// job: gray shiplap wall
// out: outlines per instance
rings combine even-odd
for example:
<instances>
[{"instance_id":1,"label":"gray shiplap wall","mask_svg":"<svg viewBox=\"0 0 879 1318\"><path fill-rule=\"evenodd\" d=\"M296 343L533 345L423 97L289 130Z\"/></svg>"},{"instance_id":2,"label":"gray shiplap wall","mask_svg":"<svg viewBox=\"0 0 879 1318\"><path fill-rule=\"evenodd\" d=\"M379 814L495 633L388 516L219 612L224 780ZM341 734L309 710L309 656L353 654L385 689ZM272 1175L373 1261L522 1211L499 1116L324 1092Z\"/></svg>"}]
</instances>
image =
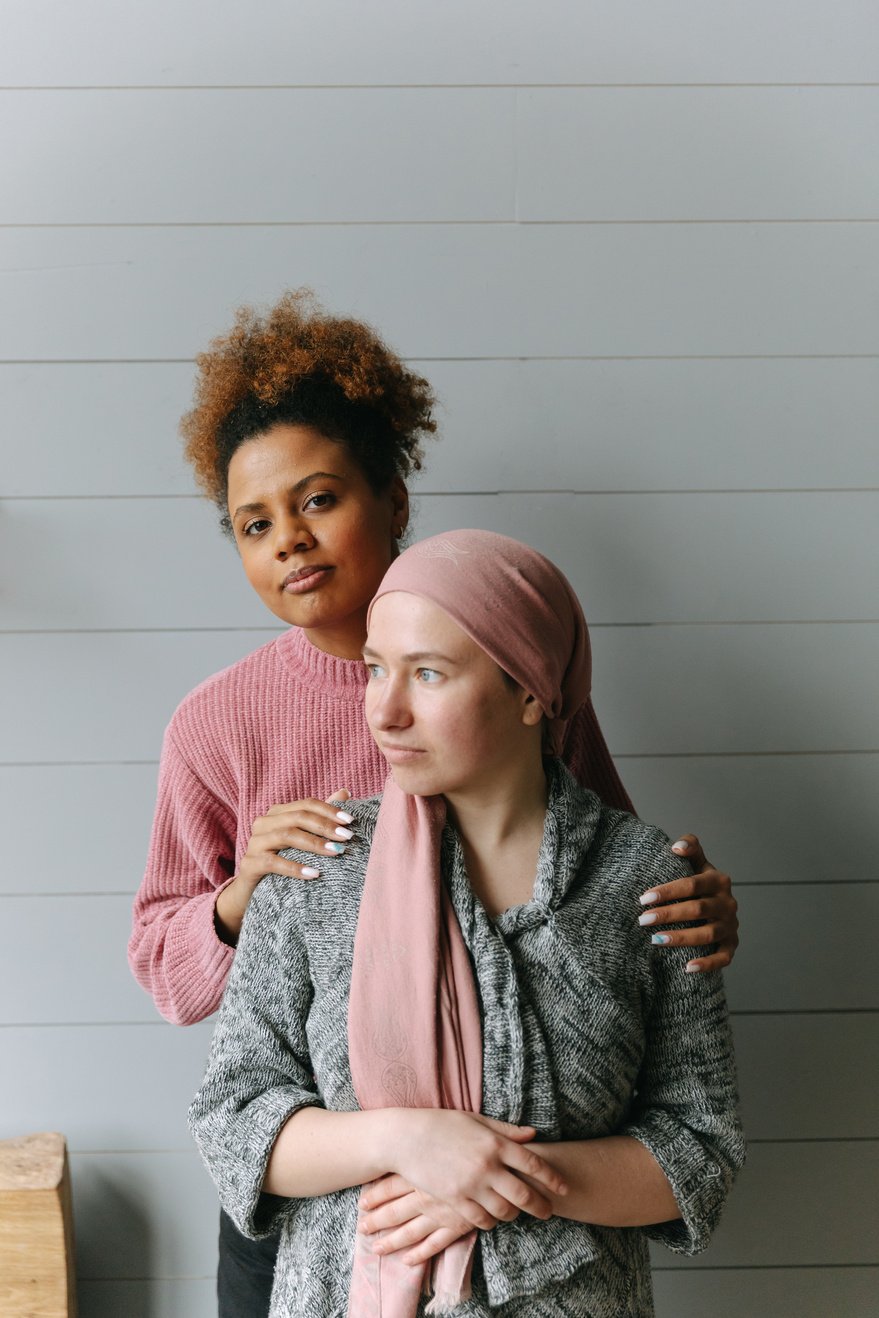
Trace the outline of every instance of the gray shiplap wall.
<instances>
[{"instance_id":1,"label":"gray shiplap wall","mask_svg":"<svg viewBox=\"0 0 879 1318\"><path fill-rule=\"evenodd\" d=\"M176 702L196 681L262 642L275 625L252 598L179 458L175 421L188 402L194 355L244 301L273 301L282 287L310 283L330 307L368 317L439 389L444 433L418 489L420 530L478 523L520 535L560 560L581 592L595 636L597 705L639 810L671 831L694 828L739 884L744 943L729 981L752 1154L712 1250L692 1263L656 1254L659 1318L711 1312L718 1318L866 1318L879 1313L877 1048L875 806L879 776L877 541L879 502L879 193L875 162L879 107L879 19L863 0L630 3L301 0L296 4L156 0L144 14L105 0L10 0L0 47L2 506L3 689L0 1037L4 1061L0 1137L52 1126L67 1132L73 1154L81 1297L84 1317L202 1318L212 1312L215 1200L185 1134L185 1106L199 1079L210 1027L167 1027L128 976L123 952L149 826L160 733Z\"/></svg>"}]
</instances>

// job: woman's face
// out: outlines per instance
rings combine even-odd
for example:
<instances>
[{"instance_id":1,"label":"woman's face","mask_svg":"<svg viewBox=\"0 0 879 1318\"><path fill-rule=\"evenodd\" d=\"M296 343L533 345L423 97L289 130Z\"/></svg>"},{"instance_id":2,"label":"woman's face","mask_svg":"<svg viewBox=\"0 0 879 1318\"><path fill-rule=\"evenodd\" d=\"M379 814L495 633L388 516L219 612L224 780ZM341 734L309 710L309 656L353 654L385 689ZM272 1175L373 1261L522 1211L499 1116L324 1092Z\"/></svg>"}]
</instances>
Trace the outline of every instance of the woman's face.
<instances>
[{"instance_id":1,"label":"woman's face","mask_svg":"<svg viewBox=\"0 0 879 1318\"><path fill-rule=\"evenodd\" d=\"M233 455L228 470L228 512L248 580L269 609L283 621L303 628L317 648L348 658L359 657L364 637L367 607L396 551L396 537L408 521L408 499L403 481L396 477L387 493L376 495L345 446L304 425L280 424L244 442Z\"/></svg>"},{"instance_id":2,"label":"woman's face","mask_svg":"<svg viewBox=\"0 0 879 1318\"><path fill-rule=\"evenodd\" d=\"M487 783L495 785L518 766L525 755L539 754L541 711L530 696L504 679L499 667L435 603L403 591L383 595L373 607L364 655L371 674L366 693L366 715L374 739L388 761L397 785L412 795L479 796Z\"/></svg>"}]
</instances>

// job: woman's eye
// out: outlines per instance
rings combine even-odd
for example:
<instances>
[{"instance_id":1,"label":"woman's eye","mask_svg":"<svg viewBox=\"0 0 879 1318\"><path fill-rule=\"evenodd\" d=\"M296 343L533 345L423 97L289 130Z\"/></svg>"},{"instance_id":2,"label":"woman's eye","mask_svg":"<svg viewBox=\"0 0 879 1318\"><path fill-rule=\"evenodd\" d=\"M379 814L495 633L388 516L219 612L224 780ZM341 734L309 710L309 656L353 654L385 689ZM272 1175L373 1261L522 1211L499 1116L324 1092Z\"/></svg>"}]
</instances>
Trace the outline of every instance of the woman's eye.
<instances>
[{"instance_id":1,"label":"woman's eye","mask_svg":"<svg viewBox=\"0 0 879 1318\"><path fill-rule=\"evenodd\" d=\"M242 534L245 536L252 536L261 533L269 524L267 520L263 519L257 519L248 523L243 527Z\"/></svg>"},{"instance_id":2,"label":"woman's eye","mask_svg":"<svg viewBox=\"0 0 879 1318\"><path fill-rule=\"evenodd\" d=\"M334 495L327 492L321 492L309 496L305 503L305 508L322 509L332 506L335 501Z\"/></svg>"},{"instance_id":3,"label":"woman's eye","mask_svg":"<svg viewBox=\"0 0 879 1318\"><path fill-rule=\"evenodd\" d=\"M418 669L418 676L421 681L428 684L433 684L441 679L441 674L436 670L426 668Z\"/></svg>"},{"instance_id":4,"label":"woman's eye","mask_svg":"<svg viewBox=\"0 0 879 1318\"><path fill-rule=\"evenodd\" d=\"M373 663L369 663L366 665L368 673L370 679L377 678L383 674L383 670L380 665Z\"/></svg>"}]
</instances>

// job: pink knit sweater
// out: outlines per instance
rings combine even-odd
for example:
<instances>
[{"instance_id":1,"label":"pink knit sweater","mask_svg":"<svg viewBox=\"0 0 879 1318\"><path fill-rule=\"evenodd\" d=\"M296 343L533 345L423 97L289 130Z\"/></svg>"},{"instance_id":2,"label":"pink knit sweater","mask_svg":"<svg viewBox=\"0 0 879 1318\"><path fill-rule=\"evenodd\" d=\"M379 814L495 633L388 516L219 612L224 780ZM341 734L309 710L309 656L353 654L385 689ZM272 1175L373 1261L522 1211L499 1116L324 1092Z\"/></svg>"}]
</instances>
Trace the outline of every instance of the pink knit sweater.
<instances>
[{"instance_id":1,"label":"pink knit sweater","mask_svg":"<svg viewBox=\"0 0 879 1318\"><path fill-rule=\"evenodd\" d=\"M217 937L213 909L219 889L231 879L246 849L253 821L274 805L312 797L322 799L344 786L357 798L380 793L388 768L371 738L362 709L367 670L361 661L340 659L319 651L294 627L237 663L203 682L182 701L166 731L159 774L158 798L145 876L135 902L129 961L137 981L152 995L161 1014L176 1024L193 1024L217 1010L235 951ZM609 756L589 704L571 722L563 756L576 777L611 806L632 809Z\"/></svg>"}]
</instances>

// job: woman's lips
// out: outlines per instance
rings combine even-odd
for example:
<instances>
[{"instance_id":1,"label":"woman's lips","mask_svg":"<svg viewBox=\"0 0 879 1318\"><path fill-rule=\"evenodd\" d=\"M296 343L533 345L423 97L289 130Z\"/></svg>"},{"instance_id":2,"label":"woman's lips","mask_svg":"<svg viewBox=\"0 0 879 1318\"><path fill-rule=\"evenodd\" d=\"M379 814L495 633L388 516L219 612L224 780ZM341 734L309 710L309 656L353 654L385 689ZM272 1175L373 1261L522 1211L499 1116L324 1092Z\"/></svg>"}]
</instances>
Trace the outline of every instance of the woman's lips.
<instances>
[{"instance_id":1,"label":"woman's lips","mask_svg":"<svg viewBox=\"0 0 879 1318\"><path fill-rule=\"evenodd\" d=\"M331 567L322 565L308 568L288 575L283 584L284 593L300 594L309 592L322 584L333 570Z\"/></svg>"},{"instance_id":2,"label":"woman's lips","mask_svg":"<svg viewBox=\"0 0 879 1318\"><path fill-rule=\"evenodd\" d=\"M390 764L404 764L409 763L416 759L425 752L421 749L402 746L398 746L383 744L381 750L383 755Z\"/></svg>"}]
</instances>

